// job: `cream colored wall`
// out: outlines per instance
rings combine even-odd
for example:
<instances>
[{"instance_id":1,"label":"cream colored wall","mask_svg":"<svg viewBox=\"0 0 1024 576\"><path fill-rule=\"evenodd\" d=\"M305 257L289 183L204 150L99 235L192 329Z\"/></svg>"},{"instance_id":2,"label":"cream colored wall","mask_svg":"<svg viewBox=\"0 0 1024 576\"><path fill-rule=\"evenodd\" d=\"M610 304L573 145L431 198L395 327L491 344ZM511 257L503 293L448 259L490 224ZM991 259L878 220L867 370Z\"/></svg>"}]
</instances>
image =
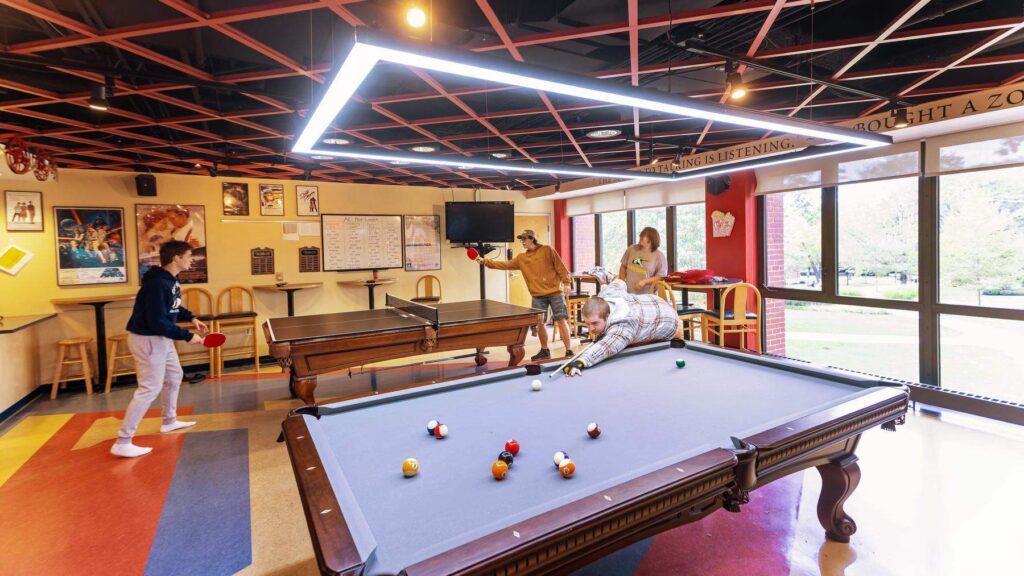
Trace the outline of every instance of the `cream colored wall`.
<instances>
[{"instance_id":1,"label":"cream colored wall","mask_svg":"<svg viewBox=\"0 0 1024 576\"><path fill-rule=\"evenodd\" d=\"M0 367L2 367L3 377L0 381L0 412L8 408L32 392L41 377L41 368L38 355L40 335L47 323L57 321L53 319L31 327L9 334L0 334Z\"/></svg>"},{"instance_id":2,"label":"cream colored wall","mask_svg":"<svg viewBox=\"0 0 1024 576\"><path fill-rule=\"evenodd\" d=\"M364 309L367 305L366 288L338 286L337 280L369 278L370 272L332 273L298 273L298 250L300 246L320 246L320 237L301 237L299 241L282 240L282 225L264 222L276 219L320 221L314 217L296 217L295 185L302 182L156 174L158 195L154 198L138 197L135 192L134 173L82 170L62 170L59 181L38 182L32 176L15 176L0 165L0 190L26 190L43 192L45 231L10 233L0 229L0 246L13 242L35 254L33 258L15 277L0 273L0 316L58 311L62 314L39 329L43 382L51 378L56 339L74 335L94 335L92 307L53 307L51 299L90 296L137 291L138 267L128 265L129 284L57 287L53 206L122 207L125 212L127 262L137 262L134 204L153 203L201 204L206 206L209 283L200 285L215 294L229 285L273 284L273 275L250 275L250 248L274 247L276 268L290 282L324 282L324 287L295 294L297 315ZM474 201L474 191L407 186L389 186L319 183L321 211L325 213L405 214L442 214L445 200ZM406 298L414 296L416 279L427 272L440 277L446 302L479 298L478 265L467 258L463 250L449 248L442 238L442 270L409 274L402 269L381 271L383 277L396 277L397 283L376 288L378 303L387 292ZM222 217L221 184L225 181L249 183L251 217ZM285 217L260 217L258 202L258 183L281 183L285 189ZM530 200L514 191L479 191L479 200L513 200L517 212L551 213L552 203L546 200ZM256 291L257 310L261 318L287 315L285 295ZM122 331L130 313L131 302L118 302L107 306L108 334ZM487 295L493 299L505 300L507 291L505 274L487 273ZM224 218L247 220L242 225L221 222ZM265 341L259 335L262 353L266 353Z\"/></svg>"}]
</instances>

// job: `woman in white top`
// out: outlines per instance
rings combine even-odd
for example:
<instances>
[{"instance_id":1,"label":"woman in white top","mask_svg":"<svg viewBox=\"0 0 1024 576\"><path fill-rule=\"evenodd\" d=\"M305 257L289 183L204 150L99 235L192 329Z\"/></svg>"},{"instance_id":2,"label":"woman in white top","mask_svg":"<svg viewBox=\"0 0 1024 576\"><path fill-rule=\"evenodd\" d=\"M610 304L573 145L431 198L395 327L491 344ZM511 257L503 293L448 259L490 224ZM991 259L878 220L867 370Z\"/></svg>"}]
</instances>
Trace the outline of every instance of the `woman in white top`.
<instances>
[{"instance_id":1,"label":"woman in white top","mask_svg":"<svg viewBox=\"0 0 1024 576\"><path fill-rule=\"evenodd\" d=\"M627 248L622 258L618 278L623 280L628 288L628 292L632 294L649 294L655 292L655 283L663 279L668 273L667 257L659 250L660 244L660 233L652 227L646 227L641 231L638 243Z\"/></svg>"}]
</instances>

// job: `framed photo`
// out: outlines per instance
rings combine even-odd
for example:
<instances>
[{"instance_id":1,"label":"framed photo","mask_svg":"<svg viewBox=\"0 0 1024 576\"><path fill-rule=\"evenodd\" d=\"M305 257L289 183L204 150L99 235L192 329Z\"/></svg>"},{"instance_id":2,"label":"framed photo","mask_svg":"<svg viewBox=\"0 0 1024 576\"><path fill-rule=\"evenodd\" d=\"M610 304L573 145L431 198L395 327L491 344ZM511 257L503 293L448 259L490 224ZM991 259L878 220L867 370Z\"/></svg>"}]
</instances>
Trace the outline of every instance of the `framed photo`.
<instances>
[{"instance_id":1,"label":"framed photo","mask_svg":"<svg viewBox=\"0 0 1024 576\"><path fill-rule=\"evenodd\" d=\"M7 190L5 194L5 214L6 228L8 232L29 231L43 231L43 214L42 193L31 191L19 191Z\"/></svg>"},{"instance_id":2,"label":"framed photo","mask_svg":"<svg viewBox=\"0 0 1024 576\"><path fill-rule=\"evenodd\" d=\"M247 216L250 214L249 207L248 183L222 182L222 199L223 215L228 216Z\"/></svg>"},{"instance_id":3,"label":"framed photo","mask_svg":"<svg viewBox=\"0 0 1024 576\"><path fill-rule=\"evenodd\" d=\"M441 270L441 262L440 215L406 215L402 218L404 222L403 237L405 260L405 271Z\"/></svg>"},{"instance_id":4,"label":"framed photo","mask_svg":"<svg viewBox=\"0 0 1024 576\"><path fill-rule=\"evenodd\" d=\"M318 187L311 185L296 185L297 216L320 216L320 208L318 196Z\"/></svg>"},{"instance_id":5,"label":"framed photo","mask_svg":"<svg viewBox=\"0 0 1024 576\"><path fill-rule=\"evenodd\" d=\"M284 187L280 184L259 184L260 202L260 214L266 216L284 216Z\"/></svg>"},{"instance_id":6,"label":"framed photo","mask_svg":"<svg viewBox=\"0 0 1024 576\"><path fill-rule=\"evenodd\" d=\"M14 244L11 244L0 250L0 270L11 275L16 275L25 264L32 259L33 254L22 248Z\"/></svg>"},{"instance_id":7,"label":"framed photo","mask_svg":"<svg viewBox=\"0 0 1024 576\"><path fill-rule=\"evenodd\" d=\"M54 207L56 235L58 286L69 286L114 283L127 283L124 235L123 209L118 208L93 207Z\"/></svg>"},{"instance_id":8,"label":"framed photo","mask_svg":"<svg viewBox=\"0 0 1024 576\"><path fill-rule=\"evenodd\" d=\"M208 272L207 249L205 229L205 205L195 205L136 204L136 224L138 243L138 255L140 279L152 267L160 265L159 256L160 246L169 240L178 240L186 242L192 247L193 263L190 270L181 272L178 277L180 284L208 283Z\"/></svg>"}]
</instances>

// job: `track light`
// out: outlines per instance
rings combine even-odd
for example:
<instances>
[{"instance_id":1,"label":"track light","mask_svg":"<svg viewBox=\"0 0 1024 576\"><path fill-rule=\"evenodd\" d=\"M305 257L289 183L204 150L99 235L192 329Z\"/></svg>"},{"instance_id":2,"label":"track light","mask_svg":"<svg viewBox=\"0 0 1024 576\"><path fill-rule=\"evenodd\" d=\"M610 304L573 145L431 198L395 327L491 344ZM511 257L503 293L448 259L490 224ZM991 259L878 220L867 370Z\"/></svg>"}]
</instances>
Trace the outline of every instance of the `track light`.
<instances>
[{"instance_id":1,"label":"track light","mask_svg":"<svg viewBox=\"0 0 1024 576\"><path fill-rule=\"evenodd\" d=\"M905 128L909 126L909 120L907 108L900 107L894 102L890 113L895 119L893 126L896 128Z\"/></svg>"},{"instance_id":2,"label":"track light","mask_svg":"<svg viewBox=\"0 0 1024 576\"><path fill-rule=\"evenodd\" d=\"M741 75L736 64L731 62L727 65L729 70L726 76L726 82L729 93L730 100L741 100L747 95L748 90L742 79Z\"/></svg>"},{"instance_id":3,"label":"track light","mask_svg":"<svg viewBox=\"0 0 1024 576\"><path fill-rule=\"evenodd\" d=\"M413 7L408 10L406 16L406 20L409 25L415 28L421 28L426 22L427 17L425 13L420 7Z\"/></svg>"},{"instance_id":4,"label":"track light","mask_svg":"<svg viewBox=\"0 0 1024 576\"><path fill-rule=\"evenodd\" d=\"M207 170L210 177L217 177L219 173L218 164L217 162L213 162L211 166L207 167Z\"/></svg>"},{"instance_id":5,"label":"track light","mask_svg":"<svg viewBox=\"0 0 1024 576\"><path fill-rule=\"evenodd\" d=\"M113 96L113 88L112 84L108 85L102 85L96 84L91 87L91 96L87 102L89 108L100 111L106 111L110 107L107 98Z\"/></svg>"},{"instance_id":6,"label":"track light","mask_svg":"<svg viewBox=\"0 0 1024 576\"><path fill-rule=\"evenodd\" d=\"M306 168L303 175L303 180L306 181L310 181L312 178L312 169L310 168Z\"/></svg>"}]
</instances>

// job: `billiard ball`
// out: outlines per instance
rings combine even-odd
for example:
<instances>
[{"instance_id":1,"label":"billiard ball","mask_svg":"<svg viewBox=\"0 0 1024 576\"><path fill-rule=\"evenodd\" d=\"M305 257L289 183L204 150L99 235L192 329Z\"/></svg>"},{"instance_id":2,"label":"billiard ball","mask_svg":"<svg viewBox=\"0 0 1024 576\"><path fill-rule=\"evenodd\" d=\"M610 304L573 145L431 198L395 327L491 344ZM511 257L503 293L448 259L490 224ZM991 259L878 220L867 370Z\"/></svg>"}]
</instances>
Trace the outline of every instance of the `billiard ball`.
<instances>
[{"instance_id":1,"label":"billiard ball","mask_svg":"<svg viewBox=\"0 0 1024 576\"><path fill-rule=\"evenodd\" d=\"M561 475L565 478L570 478L576 472L576 467L573 461L569 458L565 458L561 463L559 467L559 471Z\"/></svg>"},{"instance_id":2,"label":"billiard ball","mask_svg":"<svg viewBox=\"0 0 1024 576\"><path fill-rule=\"evenodd\" d=\"M531 387L533 391L540 391L542 388L542 381L539 379L534 379L531 383Z\"/></svg>"},{"instance_id":3,"label":"billiard ball","mask_svg":"<svg viewBox=\"0 0 1024 576\"><path fill-rule=\"evenodd\" d=\"M505 463L510 467L513 465L514 458L511 452L507 451L502 451L498 456L499 460Z\"/></svg>"},{"instance_id":4,"label":"billiard ball","mask_svg":"<svg viewBox=\"0 0 1024 576\"><path fill-rule=\"evenodd\" d=\"M496 460L492 465L491 471L493 476L496 480L503 480L506 476L508 472L509 468L507 464L500 460Z\"/></svg>"},{"instance_id":5,"label":"billiard ball","mask_svg":"<svg viewBox=\"0 0 1024 576\"><path fill-rule=\"evenodd\" d=\"M569 458L569 455L563 451L559 451L554 454L553 459L555 466L558 467L562 461Z\"/></svg>"},{"instance_id":6,"label":"billiard ball","mask_svg":"<svg viewBox=\"0 0 1024 576\"><path fill-rule=\"evenodd\" d=\"M601 433L601 430L597 423L592 422L587 425L587 432L590 437L594 439L598 438Z\"/></svg>"},{"instance_id":7,"label":"billiard ball","mask_svg":"<svg viewBox=\"0 0 1024 576\"><path fill-rule=\"evenodd\" d=\"M417 460L413 458L409 458L403 461L402 470L405 477L410 477L414 476L418 473L419 469L419 464Z\"/></svg>"},{"instance_id":8,"label":"billiard ball","mask_svg":"<svg viewBox=\"0 0 1024 576\"><path fill-rule=\"evenodd\" d=\"M682 358L678 358L680 359L676 359L675 363L678 368L682 368L685 367L686 363Z\"/></svg>"},{"instance_id":9,"label":"billiard ball","mask_svg":"<svg viewBox=\"0 0 1024 576\"><path fill-rule=\"evenodd\" d=\"M442 439L448 435L449 431L447 425L440 423L434 428L433 432L436 439Z\"/></svg>"},{"instance_id":10,"label":"billiard ball","mask_svg":"<svg viewBox=\"0 0 1024 576\"><path fill-rule=\"evenodd\" d=\"M505 450L509 452L514 456L517 456L520 450L520 446L518 442L514 439L509 439L505 444Z\"/></svg>"},{"instance_id":11,"label":"billiard ball","mask_svg":"<svg viewBox=\"0 0 1024 576\"><path fill-rule=\"evenodd\" d=\"M427 427L427 431L428 435L434 435L434 431L437 426L438 426L439 422L436 420L432 420L428 422Z\"/></svg>"}]
</instances>

